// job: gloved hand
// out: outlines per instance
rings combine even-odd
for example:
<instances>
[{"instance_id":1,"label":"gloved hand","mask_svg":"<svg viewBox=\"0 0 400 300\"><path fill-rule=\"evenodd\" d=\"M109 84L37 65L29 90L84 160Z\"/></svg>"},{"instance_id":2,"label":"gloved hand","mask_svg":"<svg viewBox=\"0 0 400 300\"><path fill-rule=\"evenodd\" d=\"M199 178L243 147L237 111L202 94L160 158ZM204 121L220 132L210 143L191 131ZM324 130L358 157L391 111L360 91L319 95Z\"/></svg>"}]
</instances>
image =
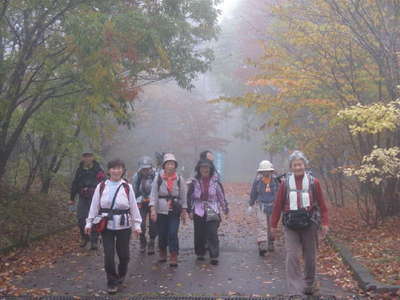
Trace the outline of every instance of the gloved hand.
<instances>
[{"instance_id":1,"label":"gloved hand","mask_svg":"<svg viewBox=\"0 0 400 300\"><path fill-rule=\"evenodd\" d=\"M252 213L253 209L252 205L251 207L250 205L247 210L247 214L250 215Z\"/></svg>"}]
</instances>

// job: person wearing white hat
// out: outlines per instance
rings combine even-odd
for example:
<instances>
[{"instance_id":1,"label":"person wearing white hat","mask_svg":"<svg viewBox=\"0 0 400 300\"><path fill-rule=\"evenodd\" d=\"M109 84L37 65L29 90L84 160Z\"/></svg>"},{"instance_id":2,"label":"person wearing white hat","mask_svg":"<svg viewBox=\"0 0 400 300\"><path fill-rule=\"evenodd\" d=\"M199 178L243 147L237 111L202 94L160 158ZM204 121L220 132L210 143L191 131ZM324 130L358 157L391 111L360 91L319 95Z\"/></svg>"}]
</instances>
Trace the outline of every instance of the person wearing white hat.
<instances>
[{"instance_id":1,"label":"person wearing white hat","mask_svg":"<svg viewBox=\"0 0 400 300\"><path fill-rule=\"evenodd\" d=\"M274 242L271 234L270 225L270 218L273 208L273 204L279 185L278 181L274 175L274 168L271 162L267 160L262 160L259 164L257 171L257 176L253 183L250 198L248 212L251 212L253 207L256 202L259 204L261 213L257 214L259 223L260 223L258 237L257 241L259 249L259 253L262 257L267 251L274 251Z\"/></svg>"},{"instance_id":2,"label":"person wearing white hat","mask_svg":"<svg viewBox=\"0 0 400 300\"><path fill-rule=\"evenodd\" d=\"M185 225L187 213L186 186L184 179L177 172L178 163L173 153L166 153L163 158L162 169L153 182L150 198L151 218L153 222L157 222L159 244L160 258L159 262L166 262L167 258L167 246L170 253L170 267L177 267L178 263L179 242L178 237L178 233L180 222L180 218Z\"/></svg>"}]
</instances>

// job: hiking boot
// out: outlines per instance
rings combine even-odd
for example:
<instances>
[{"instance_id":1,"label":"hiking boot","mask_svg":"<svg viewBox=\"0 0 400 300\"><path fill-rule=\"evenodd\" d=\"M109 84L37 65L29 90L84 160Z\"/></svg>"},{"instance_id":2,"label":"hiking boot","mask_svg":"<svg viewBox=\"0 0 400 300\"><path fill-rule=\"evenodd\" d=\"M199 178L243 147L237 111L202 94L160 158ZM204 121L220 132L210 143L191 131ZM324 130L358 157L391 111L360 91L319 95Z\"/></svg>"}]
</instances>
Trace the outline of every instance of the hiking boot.
<instances>
[{"instance_id":1,"label":"hiking boot","mask_svg":"<svg viewBox=\"0 0 400 300\"><path fill-rule=\"evenodd\" d=\"M154 239L150 239L149 245L148 246L148 250L147 254L150 255L154 255L155 253L155 241Z\"/></svg>"},{"instance_id":2,"label":"hiking boot","mask_svg":"<svg viewBox=\"0 0 400 300\"><path fill-rule=\"evenodd\" d=\"M268 247L267 248L267 243L264 241L260 241L259 243L258 241L258 246L259 254L260 256L264 256L266 254Z\"/></svg>"},{"instance_id":3,"label":"hiking boot","mask_svg":"<svg viewBox=\"0 0 400 300\"><path fill-rule=\"evenodd\" d=\"M306 286L303 290L303 294L308 295L314 295L315 292L316 294L317 290L317 289L315 285L310 285L312 286Z\"/></svg>"},{"instance_id":4,"label":"hiking boot","mask_svg":"<svg viewBox=\"0 0 400 300\"><path fill-rule=\"evenodd\" d=\"M178 265L178 256L176 252L172 252L171 254L170 252L170 267L177 267Z\"/></svg>"},{"instance_id":5,"label":"hiking boot","mask_svg":"<svg viewBox=\"0 0 400 300\"><path fill-rule=\"evenodd\" d=\"M268 250L270 252L274 252L275 248L274 250L274 243L272 242L271 241L268 245L267 251Z\"/></svg>"},{"instance_id":6,"label":"hiking boot","mask_svg":"<svg viewBox=\"0 0 400 300\"><path fill-rule=\"evenodd\" d=\"M165 263L167 260L167 250L165 249L160 249L159 252L159 257L160 255L159 262L161 263Z\"/></svg>"},{"instance_id":7,"label":"hiking boot","mask_svg":"<svg viewBox=\"0 0 400 300\"><path fill-rule=\"evenodd\" d=\"M88 245L89 239L85 237L86 238L82 238L79 246L82 248L86 247L87 243Z\"/></svg>"},{"instance_id":8,"label":"hiking boot","mask_svg":"<svg viewBox=\"0 0 400 300\"><path fill-rule=\"evenodd\" d=\"M117 286L108 286L107 288L107 292L110 294L115 294L119 291L118 290Z\"/></svg>"},{"instance_id":9,"label":"hiking boot","mask_svg":"<svg viewBox=\"0 0 400 300\"><path fill-rule=\"evenodd\" d=\"M125 277L120 277L117 281L117 285L122 285L125 279Z\"/></svg>"},{"instance_id":10,"label":"hiking boot","mask_svg":"<svg viewBox=\"0 0 400 300\"><path fill-rule=\"evenodd\" d=\"M210 262L211 264L212 265L218 265L219 262L218 259L214 258L213 259L212 258Z\"/></svg>"},{"instance_id":11,"label":"hiking boot","mask_svg":"<svg viewBox=\"0 0 400 300\"><path fill-rule=\"evenodd\" d=\"M98 243L97 239L91 239L90 242L90 250L97 250L98 248Z\"/></svg>"},{"instance_id":12,"label":"hiking boot","mask_svg":"<svg viewBox=\"0 0 400 300\"><path fill-rule=\"evenodd\" d=\"M146 241L146 238L142 238L141 236L140 241L140 253L142 253L146 252L146 243L147 245Z\"/></svg>"}]
</instances>

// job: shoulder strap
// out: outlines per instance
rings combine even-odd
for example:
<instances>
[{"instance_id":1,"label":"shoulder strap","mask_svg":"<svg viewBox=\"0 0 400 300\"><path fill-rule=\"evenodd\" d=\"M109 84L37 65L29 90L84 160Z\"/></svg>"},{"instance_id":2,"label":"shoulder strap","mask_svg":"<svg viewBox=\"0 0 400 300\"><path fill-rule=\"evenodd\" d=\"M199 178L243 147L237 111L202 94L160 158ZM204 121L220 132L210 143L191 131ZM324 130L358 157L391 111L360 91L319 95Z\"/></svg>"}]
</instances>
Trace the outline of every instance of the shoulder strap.
<instances>
[{"instance_id":1,"label":"shoulder strap","mask_svg":"<svg viewBox=\"0 0 400 300\"><path fill-rule=\"evenodd\" d=\"M179 174L177 177L177 182L179 194L180 194L181 186L181 177ZM158 174L157 182L158 186L158 190L159 190L163 180L159 173ZM169 194L169 191L168 192Z\"/></svg>"},{"instance_id":2,"label":"shoulder strap","mask_svg":"<svg viewBox=\"0 0 400 300\"><path fill-rule=\"evenodd\" d=\"M124 183L121 183L118 187L113 197L112 203L110 207L111 211L113 209L117 195L119 191L119 190L121 187L122 185L123 187Z\"/></svg>"},{"instance_id":3,"label":"shoulder strap","mask_svg":"<svg viewBox=\"0 0 400 300\"><path fill-rule=\"evenodd\" d=\"M129 185L125 182L123 182L117 189L113 198L113 200L110 210L113 207L115 202L116 196L121 186L124 186L125 191L127 195L129 201ZM99 200L100 206L101 208L101 198L105 188L105 181L102 181L100 184L99 195L100 195Z\"/></svg>"},{"instance_id":4,"label":"shoulder strap","mask_svg":"<svg viewBox=\"0 0 400 300\"><path fill-rule=\"evenodd\" d=\"M187 196L187 198L191 197L194 191L194 189L195 179L192 179L188 185Z\"/></svg>"},{"instance_id":5,"label":"shoulder strap","mask_svg":"<svg viewBox=\"0 0 400 300\"><path fill-rule=\"evenodd\" d=\"M101 196L98 198L101 198L105 187L105 181L102 181L100 184L99 195Z\"/></svg>"},{"instance_id":6,"label":"shoulder strap","mask_svg":"<svg viewBox=\"0 0 400 300\"><path fill-rule=\"evenodd\" d=\"M157 176L157 178L158 190L159 190L163 180L161 176L160 175L159 173Z\"/></svg>"},{"instance_id":7,"label":"shoulder strap","mask_svg":"<svg viewBox=\"0 0 400 300\"><path fill-rule=\"evenodd\" d=\"M129 195L130 191L129 186L126 182L123 182L122 184L124 187L124 189L126 193L128 200L129 202Z\"/></svg>"},{"instance_id":8,"label":"shoulder strap","mask_svg":"<svg viewBox=\"0 0 400 300\"><path fill-rule=\"evenodd\" d=\"M161 185L163 180L159 174L157 180L158 185L158 189L159 189ZM178 187L180 191L181 185L181 176L178 176L177 181Z\"/></svg>"},{"instance_id":9,"label":"shoulder strap","mask_svg":"<svg viewBox=\"0 0 400 300\"><path fill-rule=\"evenodd\" d=\"M309 174L308 173L310 184L310 192L312 193L313 201L313 206L315 206L318 210L319 208L318 201L316 200L316 196L315 181L315 177L313 175Z\"/></svg>"},{"instance_id":10,"label":"shoulder strap","mask_svg":"<svg viewBox=\"0 0 400 300\"><path fill-rule=\"evenodd\" d=\"M137 178L135 184L135 190L138 191L139 191L139 188L141 183L142 177L140 172L137 172Z\"/></svg>"},{"instance_id":11,"label":"shoulder strap","mask_svg":"<svg viewBox=\"0 0 400 300\"><path fill-rule=\"evenodd\" d=\"M224 188L221 182L219 181L221 180L217 180L217 184L219 185L224 196L225 198L225 193Z\"/></svg>"}]
</instances>

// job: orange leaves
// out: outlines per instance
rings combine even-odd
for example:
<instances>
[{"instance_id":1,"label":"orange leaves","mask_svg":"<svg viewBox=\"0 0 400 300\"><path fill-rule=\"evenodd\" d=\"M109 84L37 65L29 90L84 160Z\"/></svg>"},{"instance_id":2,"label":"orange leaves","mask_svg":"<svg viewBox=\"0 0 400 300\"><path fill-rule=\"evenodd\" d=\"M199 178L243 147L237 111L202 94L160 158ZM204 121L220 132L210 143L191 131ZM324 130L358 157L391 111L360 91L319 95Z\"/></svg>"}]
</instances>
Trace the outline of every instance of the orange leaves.
<instances>
[{"instance_id":1,"label":"orange leaves","mask_svg":"<svg viewBox=\"0 0 400 300\"><path fill-rule=\"evenodd\" d=\"M51 294L52 292L50 288L40 289L28 289L15 286L13 281L19 278L26 273L44 267L51 267L58 257L75 251L79 248L78 243L79 238L75 230L70 230L32 244L29 248L17 250L1 257L0 260L0 295L15 296L27 295L34 296L43 296ZM64 243L67 239L68 243Z\"/></svg>"},{"instance_id":2,"label":"orange leaves","mask_svg":"<svg viewBox=\"0 0 400 300\"><path fill-rule=\"evenodd\" d=\"M337 238L345 242L345 243L355 257L372 272L376 279L384 283L394 285L400 285L400 276L399 272L400 268L400 230L399 225L400 221L400 217L394 217L378 227L374 228L366 226L360 217L356 207L338 208L334 207L330 209L332 234Z\"/></svg>"}]
</instances>

